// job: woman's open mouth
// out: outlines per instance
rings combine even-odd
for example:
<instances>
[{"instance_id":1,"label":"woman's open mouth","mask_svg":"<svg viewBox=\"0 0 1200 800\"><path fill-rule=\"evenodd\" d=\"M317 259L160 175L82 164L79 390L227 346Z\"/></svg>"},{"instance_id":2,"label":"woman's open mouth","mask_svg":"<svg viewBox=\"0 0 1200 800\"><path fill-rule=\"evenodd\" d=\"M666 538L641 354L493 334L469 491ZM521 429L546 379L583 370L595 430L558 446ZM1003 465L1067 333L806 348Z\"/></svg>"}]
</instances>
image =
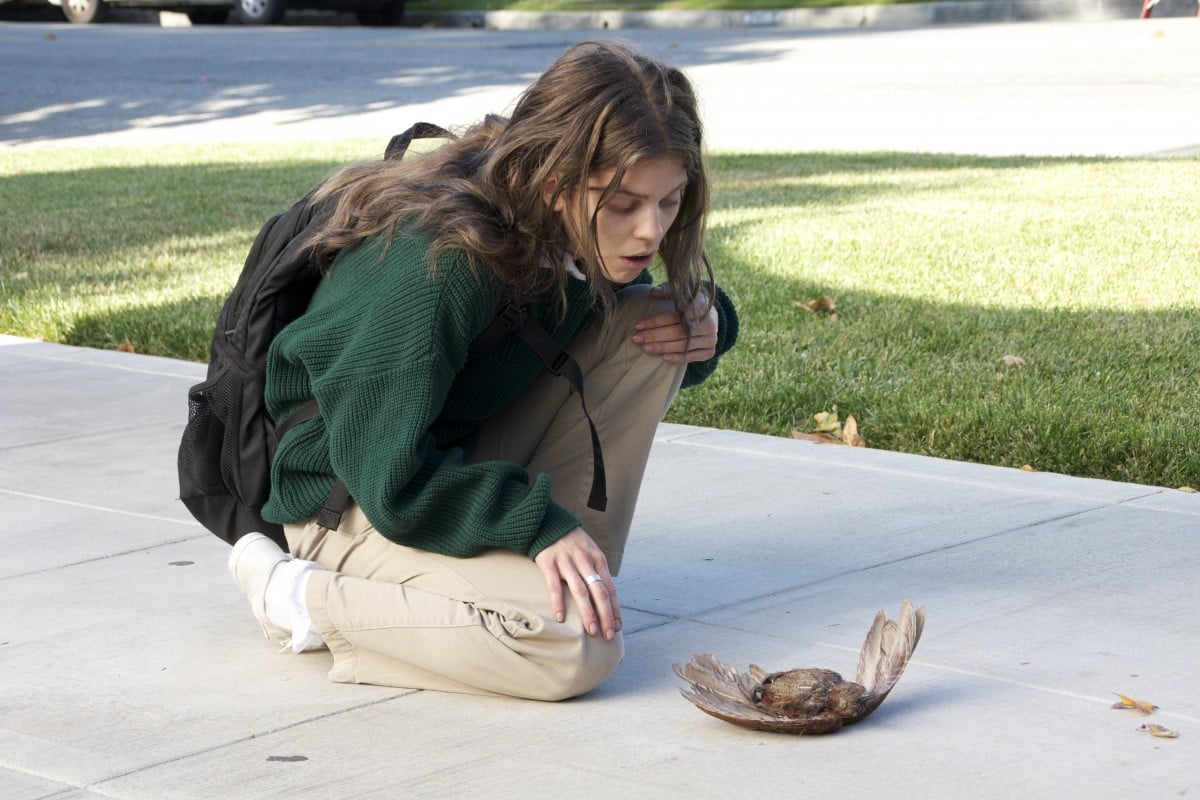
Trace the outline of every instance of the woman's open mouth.
<instances>
[{"instance_id":1,"label":"woman's open mouth","mask_svg":"<svg viewBox=\"0 0 1200 800\"><path fill-rule=\"evenodd\" d=\"M653 258L653 253L635 255L622 257L622 260L631 267L635 267L639 269L644 269L649 266Z\"/></svg>"}]
</instances>

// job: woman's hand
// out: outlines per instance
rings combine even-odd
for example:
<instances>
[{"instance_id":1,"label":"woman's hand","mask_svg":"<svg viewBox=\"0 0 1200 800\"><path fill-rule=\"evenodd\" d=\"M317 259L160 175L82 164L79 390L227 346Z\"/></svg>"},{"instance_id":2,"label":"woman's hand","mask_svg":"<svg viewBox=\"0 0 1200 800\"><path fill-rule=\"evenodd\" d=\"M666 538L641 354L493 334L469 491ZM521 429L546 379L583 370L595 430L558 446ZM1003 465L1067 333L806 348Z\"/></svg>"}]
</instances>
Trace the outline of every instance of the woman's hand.
<instances>
[{"instance_id":1,"label":"woman's hand","mask_svg":"<svg viewBox=\"0 0 1200 800\"><path fill-rule=\"evenodd\" d=\"M634 342L642 346L643 351L649 354L661 354L664 360L674 363L682 361L690 363L710 360L716 353L718 326L718 315L714 304L710 306L708 299L705 295L699 295L694 303L692 316L698 317L691 325L691 339L686 340L684 322L675 310L652 315L635 324ZM651 297L662 298L671 298L670 284L662 284L651 289Z\"/></svg>"},{"instance_id":2,"label":"woman's hand","mask_svg":"<svg viewBox=\"0 0 1200 800\"><path fill-rule=\"evenodd\" d=\"M588 534L581 528L575 528L556 542L542 550L534 559L544 577L550 597L552 611L559 622L565 620L564 583L579 608L585 630L590 635L602 634L605 639L611 641L622 626L617 593L603 553Z\"/></svg>"}]
</instances>

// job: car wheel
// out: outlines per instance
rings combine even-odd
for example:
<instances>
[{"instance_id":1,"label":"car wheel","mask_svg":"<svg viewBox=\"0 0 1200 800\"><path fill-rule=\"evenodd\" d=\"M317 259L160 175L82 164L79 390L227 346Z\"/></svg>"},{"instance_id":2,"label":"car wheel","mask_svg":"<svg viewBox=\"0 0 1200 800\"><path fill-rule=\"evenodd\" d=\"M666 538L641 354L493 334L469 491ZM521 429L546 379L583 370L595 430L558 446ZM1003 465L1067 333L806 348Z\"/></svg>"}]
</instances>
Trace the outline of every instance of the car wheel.
<instances>
[{"instance_id":1,"label":"car wheel","mask_svg":"<svg viewBox=\"0 0 1200 800\"><path fill-rule=\"evenodd\" d=\"M255 25L278 24L286 13L286 0L236 0L236 16L243 24Z\"/></svg>"},{"instance_id":2,"label":"car wheel","mask_svg":"<svg viewBox=\"0 0 1200 800\"><path fill-rule=\"evenodd\" d=\"M399 25L403 17L405 6L405 0L395 0L391 2L386 2L379 6L358 9L355 13L356 17L360 24L367 26L395 26Z\"/></svg>"},{"instance_id":3,"label":"car wheel","mask_svg":"<svg viewBox=\"0 0 1200 800\"><path fill-rule=\"evenodd\" d=\"M103 21L107 15L107 6L100 0L63 0L61 8L63 15L69 22L79 24L97 23Z\"/></svg>"},{"instance_id":4,"label":"car wheel","mask_svg":"<svg viewBox=\"0 0 1200 800\"><path fill-rule=\"evenodd\" d=\"M219 25L225 23L230 13L230 9L223 7L199 7L186 10L188 18L193 25Z\"/></svg>"}]
</instances>

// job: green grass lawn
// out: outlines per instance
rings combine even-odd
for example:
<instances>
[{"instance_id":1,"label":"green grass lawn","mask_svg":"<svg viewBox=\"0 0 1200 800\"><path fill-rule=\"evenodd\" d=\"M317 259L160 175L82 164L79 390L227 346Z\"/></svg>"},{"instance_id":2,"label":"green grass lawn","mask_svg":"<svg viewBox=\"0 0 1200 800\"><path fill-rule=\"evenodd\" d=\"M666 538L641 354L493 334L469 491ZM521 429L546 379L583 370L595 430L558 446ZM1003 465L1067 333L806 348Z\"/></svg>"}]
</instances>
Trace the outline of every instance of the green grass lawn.
<instances>
[{"instance_id":1,"label":"green grass lawn","mask_svg":"<svg viewBox=\"0 0 1200 800\"><path fill-rule=\"evenodd\" d=\"M999 159L888 154L713 155L715 211L710 224L710 247L722 284L736 300L742 317L741 341L707 384L685 392L670 414L673 421L788 436L822 410L854 415L870 447L1169 487L1200 486L1200 201L1200 160ZM85 149L0 152L0 332L109 349L128 342L136 351L204 361L216 313L259 226L341 162L375 155L382 143L371 141L308 146ZM798 305L828 295L837 309L813 313Z\"/></svg>"}]
</instances>

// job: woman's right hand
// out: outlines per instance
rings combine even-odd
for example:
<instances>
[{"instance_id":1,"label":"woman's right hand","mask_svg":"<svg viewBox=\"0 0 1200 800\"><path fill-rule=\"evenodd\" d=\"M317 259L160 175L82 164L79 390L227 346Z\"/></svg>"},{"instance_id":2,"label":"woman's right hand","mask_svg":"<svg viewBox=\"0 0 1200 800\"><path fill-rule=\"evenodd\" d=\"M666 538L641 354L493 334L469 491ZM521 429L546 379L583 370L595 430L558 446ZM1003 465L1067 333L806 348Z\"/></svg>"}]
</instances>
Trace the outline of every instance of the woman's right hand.
<instances>
[{"instance_id":1,"label":"woman's right hand","mask_svg":"<svg viewBox=\"0 0 1200 800\"><path fill-rule=\"evenodd\" d=\"M559 622L565 620L565 600L563 589L565 585L579 608L585 630L590 635L602 634L610 642L621 629L620 609L616 590L603 553L590 536L581 528L576 528L537 554L534 560L543 574L550 597L552 611Z\"/></svg>"}]
</instances>

